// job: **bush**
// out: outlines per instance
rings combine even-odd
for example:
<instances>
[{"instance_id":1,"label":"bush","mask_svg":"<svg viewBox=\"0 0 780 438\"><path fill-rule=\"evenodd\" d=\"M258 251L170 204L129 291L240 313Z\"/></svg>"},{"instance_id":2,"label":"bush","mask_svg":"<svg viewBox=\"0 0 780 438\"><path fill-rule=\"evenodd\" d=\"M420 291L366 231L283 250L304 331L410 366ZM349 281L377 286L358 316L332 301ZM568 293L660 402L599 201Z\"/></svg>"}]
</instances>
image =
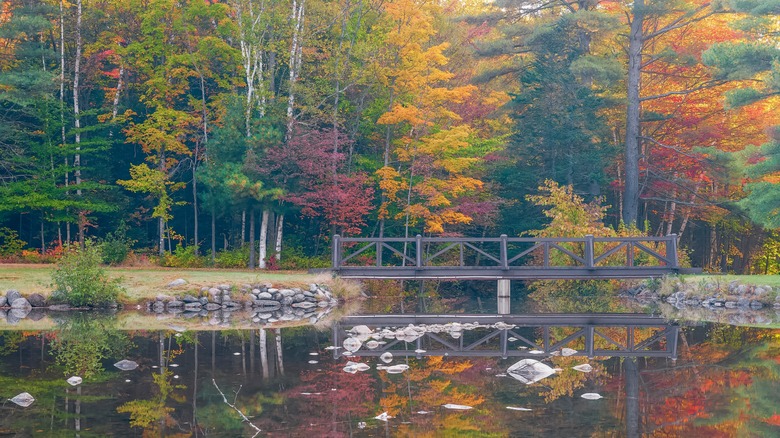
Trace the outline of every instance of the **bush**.
<instances>
[{"instance_id":1,"label":"bush","mask_svg":"<svg viewBox=\"0 0 780 438\"><path fill-rule=\"evenodd\" d=\"M0 230L0 257L5 258L19 256L22 252L22 250L26 244L26 242L19 239L17 232L6 227L2 227Z\"/></svg>"},{"instance_id":2,"label":"bush","mask_svg":"<svg viewBox=\"0 0 780 438\"><path fill-rule=\"evenodd\" d=\"M249 258L249 247L247 244L246 246L224 251L218 253L216 259L216 266L222 268L245 268L248 266Z\"/></svg>"},{"instance_id":3,"label":"bush","mask_svg":"<svg viewBox=\"0 0 780 438\"><path fill-rule=\"evenodd\" d=\"M195 254L195 246L190 246L184 247L183 245L179 245L176 249L173 254L166 254L162 261L162 265L168 267L191 268L199 268L204 267L207 263L207 258Z\"/></svg>"},{"instance_id":4,"label":"bush","mask_svg":"<svg viewBox=\"0 0 780 438\"><path fill-rule=\"evenodd\" d=\"M293 248L291 247L282 251L281 260L277 262L273 256L269 257L277 264L279 269L286 270L299 270L323 268L330 268L331 264L330 255L315 257L306 256L301 248ZM269 269L271 264L269 262Z\"/></svg>"},{"instance_id":5,"label":"bush","mask_svg":"<svg viewBox=\"0 0 780 438\"><path fill-rule=\"evenodd\" d=\"M119 283L119 279L110 280L105 271L100 265L102 258L99 248L90 241L87 241L83 249L74 249L65 253L58 263L52 275L54 291L51 299L77 307L88 306L98 307L114 303L119 295L123 290Z\"/></svg>"},{"instance_id":6,"label":"bush","mask_svg":"<svg viewBox=\"0 0 780 438\"><path fill-rule=\"evenodd\" d=\"M106 235L100 246L103 264L116 265L123 263L127 258L131 251L135 241L126 237L127 225L122 221L115 231Z\"/></svg>"}]
</instances>

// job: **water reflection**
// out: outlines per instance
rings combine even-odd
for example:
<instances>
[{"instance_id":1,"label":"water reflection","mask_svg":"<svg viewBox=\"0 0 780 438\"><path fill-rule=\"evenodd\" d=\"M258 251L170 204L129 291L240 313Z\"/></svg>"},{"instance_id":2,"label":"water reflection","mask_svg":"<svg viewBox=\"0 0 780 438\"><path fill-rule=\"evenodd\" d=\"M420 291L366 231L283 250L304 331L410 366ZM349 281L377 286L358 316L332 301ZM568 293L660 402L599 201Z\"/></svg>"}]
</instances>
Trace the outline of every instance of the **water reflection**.
<instances>
[{"instance_id":1,"label":"water reflection","mask_svg":"<svg viewBox=\"0 0 780 438\"><path fill-rule=\"evenodd\" d=\"M401 315L395 316L348 318L324 331L311 327L216 331L117 331L106 320L78 320L48 332L0 332L0 433L22 436L194 436L552 436L775 436L779 434L780 330L720 326L682 327L646 316L604 315L509 316L503 315ZM506 373L525 358L531 366L539 364L556 371L528 385ZM410 326L448 328L443 331L426 330L410 342L413 331L391 338L372 339L376 329L400 330ZM350 331L364 339L351 357L344 357L343 342ZM27 409L6 400L25 391L36 399ZM113 365L123 359L135 361L139 367L124 372ZM84 381L73 388L65 380L76 374ZM349 362L363 365L353 373L344 370ZM595 393L604 398L588 401L582 394ZM460 324L460 337L452 338L454 323ZM388 364L379 358L384 352L393 355ZM573 368L589 364L590 373ZM589 355L588 338L594 341ZM394 365L400 373L387 372Z\"/></svg>"}]
</instances>

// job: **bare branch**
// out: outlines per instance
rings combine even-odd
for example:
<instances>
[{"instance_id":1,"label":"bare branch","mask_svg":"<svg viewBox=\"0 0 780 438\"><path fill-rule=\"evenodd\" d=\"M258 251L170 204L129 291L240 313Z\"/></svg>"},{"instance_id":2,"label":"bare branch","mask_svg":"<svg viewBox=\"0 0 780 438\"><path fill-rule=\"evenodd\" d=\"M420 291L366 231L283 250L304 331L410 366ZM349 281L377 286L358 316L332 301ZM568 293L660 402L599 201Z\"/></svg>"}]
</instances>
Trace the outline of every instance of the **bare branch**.
<instances>
[{"instance_id":1,"label":"bare branch","mask_svg":"<svg viewBox=\"0 0 780 438\"><path fill-rule=\"evenodd\" d=\"M709 2L701 5L689 14L684 14L666 26L656 31L644 36L642 40L647 41L675 29L677 29L702 20L714 14L716 12L712 11L699 17L696 17L686 21L686 17L691 17L711 6Z\"/></svg>"},{"instance_id":2,"label":"bare branch","mask_svg":"<svg viewBox=\"0 0 780 438\"><path fill-rule=\"evenodd\" d=\"M256 432L256 434L252 436L255 437L261 432L261 429L254 425L246 416L243 412L238 409L235 405L230 403L226 398L226 397L219 387L214 379L212 379L213 384L219 393L222 397L224 403L236 411L246 423L250 425Z\"/></svg>"}]
</instances>

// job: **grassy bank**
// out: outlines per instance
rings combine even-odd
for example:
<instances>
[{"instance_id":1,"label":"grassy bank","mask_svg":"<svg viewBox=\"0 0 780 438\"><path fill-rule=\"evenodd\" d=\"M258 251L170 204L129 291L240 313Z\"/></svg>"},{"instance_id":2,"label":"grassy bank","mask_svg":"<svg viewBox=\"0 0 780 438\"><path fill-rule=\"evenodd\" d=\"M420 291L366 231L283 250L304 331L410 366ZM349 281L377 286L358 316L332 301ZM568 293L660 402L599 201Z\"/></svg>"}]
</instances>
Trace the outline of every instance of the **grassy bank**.
<instances>
[{"instance_id":1,"label":"grassy bank","mask_svg":"<svg viewBox=\"0 0 780 438\"><path fill-rule=\"evenodd\" d=\"M713 283L727 284L733 281L736 281L741 284L759 286L768 285L772 287L773 289L780 288L780 275L712 275L700 274L698 275L686 275L680 276L680 279L685 282L690 284L703 282L704 283L712 282Z\"/></svg>"},{"instance_id":2,"label":"grassy bank","mask_svg":"<svg viewBox=\"0 0 780 438\"><path fill-rule=\"evenodd\" d=\"M313 283L327 284L333 286L333 292L344 296L344 284L338 281L334 282L327 274L313 275L302 271L264 272L245 270L163 268L150 268L106 268L110 278L121 278L121 284L126 291L119 299L124 303L134 303L154 298L159 294L169 294L192 290L198 290L203 286L213 286L219 284L229 284L239 286L243 284L269 283L275 286L303 286ZM18 289L24 296L34 293L39 293L47 297L52 293L51 276L54 265L20 264L0 264L0 293L10 289ZM166 287L170 282L179 278L187 280L188 284L174 288ZM353 290L346 295L354 294Z\"/></svg>"}]
</instances>

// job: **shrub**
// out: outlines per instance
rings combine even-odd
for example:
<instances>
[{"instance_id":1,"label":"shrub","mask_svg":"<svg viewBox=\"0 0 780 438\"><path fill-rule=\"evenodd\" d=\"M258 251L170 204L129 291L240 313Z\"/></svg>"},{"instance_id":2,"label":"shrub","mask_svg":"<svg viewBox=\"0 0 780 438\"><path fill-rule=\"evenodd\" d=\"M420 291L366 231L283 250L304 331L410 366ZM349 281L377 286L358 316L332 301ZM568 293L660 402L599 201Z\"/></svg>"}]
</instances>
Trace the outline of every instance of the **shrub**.
<instances>
[{"instance_id":1,"label":"shrub","mask_svg":"<svg viewBox=\"0 0 780 438\"><path fill-rule=\"evenodd\" d=\"M301 248L287 247L289 248L282 251L281 260L277 262L273 256L269 257L278 264L278 268L284 270L298 270L322 268L327 268L331 267L331 262L329 255L312 257L306 256Z\"/></svg>"},{"instance_id":2,"label":"shrub","mask_svg":"<svg viewBox=\"0 0 780 438\"><path fill-rule=\"evenodd\" d=\"M90 241L87 241L83 249L74 249L65 253L58 263L52 275L54 290L52 299L56 301L65 302L72 306L104 306L115 302L118 296L123 290L119 284L119 279L110 280L105 271L100 265L102 258L99 248Z\"/></svg>"},{"instance_id":3,"label":"shrub","mask_svg":"<svg viewBox=\"0 0 780 438\"><path fill-rule=\"evenodd\" d=\"M127 258L131 251L135 241L126 236L127 225L122 221L115 231L106 235L100 246L103 264L116 265L123 263Z\"/></svg>"},{"instance_id":4,"label":"shrub","mask_svg":"<svg viewBox=\"0 0 780 438\"><path fill-rule=\"evenodd\" d=\"M248 266L249 256L249 247L247 244L246 246L224 251L218 253L216 259L216 266L222 268L245 268Z\"/></svg>"},{"instance_id":5,"label":"shrub","mask_svg":"<svg viewBox=\"0 0 780 438\"><path fill-rule=\"evenodd\" d=\"M162 265L168 267L191 268L197 268L204 267L207 262L207 258L195 254L195 246L190 245L186 247L179 245L176 249L173 254L166 254L162 261Z\"/></svg>"},{"instance_id":6,"label":"shrub","mask_svg":"<svg viewBox=\"0 0 780 438\"><path fill-rule=\"evenodd\" d=\"M17 256L21 254L26 242L19 239L17 232L6 227L2 227L0 230L0 257L5 258Z\"/></svg>"}]
</instances>

